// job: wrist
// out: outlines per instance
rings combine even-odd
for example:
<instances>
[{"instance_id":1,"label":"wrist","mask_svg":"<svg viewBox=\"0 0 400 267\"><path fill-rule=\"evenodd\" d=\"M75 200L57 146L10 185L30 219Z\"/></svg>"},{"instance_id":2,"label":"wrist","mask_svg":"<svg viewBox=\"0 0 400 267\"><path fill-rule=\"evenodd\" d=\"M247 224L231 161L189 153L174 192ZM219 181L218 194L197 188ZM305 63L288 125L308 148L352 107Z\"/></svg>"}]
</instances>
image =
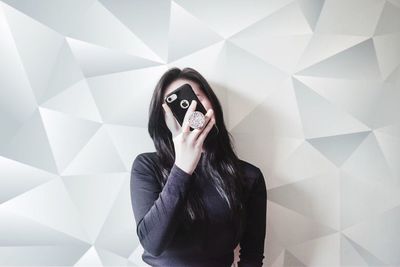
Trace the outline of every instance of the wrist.
<instances>
[{"instance_id":1,"label":"wrist","mask_svg":"<svg viewBox=\"0 0 400 267\"><path fill-rule=\"evenodd\" d=\"M175 160L174 164L178 167L185 172L190 175L192 175L193 171L187 168L179 163L178 164Z\"/></svg>"}]
</instances>

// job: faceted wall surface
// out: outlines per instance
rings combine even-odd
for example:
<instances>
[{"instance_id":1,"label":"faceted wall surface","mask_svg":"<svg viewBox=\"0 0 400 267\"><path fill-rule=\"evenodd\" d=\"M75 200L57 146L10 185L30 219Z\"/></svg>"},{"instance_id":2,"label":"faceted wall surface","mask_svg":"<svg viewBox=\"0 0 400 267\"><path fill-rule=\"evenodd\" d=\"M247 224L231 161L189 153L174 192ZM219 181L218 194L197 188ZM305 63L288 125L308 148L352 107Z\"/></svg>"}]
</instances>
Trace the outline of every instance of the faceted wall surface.
<instances>
[{"instance_id":1,"label":"faceted wall surface","mask_svg":"<svg viewBox=\"0 0 400 267\"><path fill-rule=\"evenodd\" d=\"M400 266L400 0L262 0L246 1L176 0L172 1L72 0L2 0L0 7L0 265L146 266L141 257L143 250L137 238L129 191L130 172L133 159L140 153L155 150L147 129L149 103L157 80L171 66L195 68L208 80L223 105L225 123L234 138L239 156L262 169L268 189L266 238L264 266Z\"/></svg>"}]
</instances>

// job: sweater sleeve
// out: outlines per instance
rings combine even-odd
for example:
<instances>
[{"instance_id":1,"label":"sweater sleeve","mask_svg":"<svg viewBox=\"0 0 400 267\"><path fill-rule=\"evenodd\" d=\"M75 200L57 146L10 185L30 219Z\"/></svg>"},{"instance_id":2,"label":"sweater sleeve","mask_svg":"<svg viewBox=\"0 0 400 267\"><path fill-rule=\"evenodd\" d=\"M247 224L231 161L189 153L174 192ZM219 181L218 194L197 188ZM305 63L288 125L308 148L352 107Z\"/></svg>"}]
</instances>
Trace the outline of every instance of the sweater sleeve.
<instances>
[{"instance_id":1,"label":"sweater sleeve","mask_svg":"<svg viewBox=\"0 0 400 267\"><path fill-rule=\"evenodd\" d=\"M267 205L266 203L267 199L266 184L262 173L259 169L259 174L257 178L253 183L246 205L247 209L247 223L240 242L239 258L238 267L256 267L263 265L264 253L264 246L266 230L266 213Z\"/></svg>"},{"instance_id":2,"label":"sweater sleeve","mask_svg":"<svg viewBox=\"0 0 400 267\"><path fill-rule=\"evenodd\" d=\"M175 235L180 220L187 195L192 180L192 175L184 171L174 164L169 174L167 181L162 189L155 176L154 167L149 159L142 154L137 155L133 163L131 172L130 189L131 199L133 211L136 223L136 232L143 248L152 255L157 256L163 252Z\"/></svg>"}]
</instances>

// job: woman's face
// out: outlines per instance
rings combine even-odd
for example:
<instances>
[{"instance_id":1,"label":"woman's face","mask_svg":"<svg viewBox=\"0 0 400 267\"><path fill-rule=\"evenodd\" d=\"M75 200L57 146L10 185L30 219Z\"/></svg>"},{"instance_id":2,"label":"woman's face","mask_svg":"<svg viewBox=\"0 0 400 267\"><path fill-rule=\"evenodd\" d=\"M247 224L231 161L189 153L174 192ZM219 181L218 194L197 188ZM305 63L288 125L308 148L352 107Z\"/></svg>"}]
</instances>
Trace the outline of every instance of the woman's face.
<instances>
[{"instance_id":1,"label":"woman's face","mask_svg":"<svg viewBox=\"0 0 400 267\"><path fill-rule=\"evenodd\" d=\"M199 85L195 82L189 80L183 79L177 79L169 85L166 89L164 93L164 100L166 96L166 95L182 85L187 83L190 84L200 101L207 111L212 108L213 108L211 103L208 98L201 89ZM214 113L213 112L212 118L216 119L215 118Z\"/></svg>"}]
</instances>

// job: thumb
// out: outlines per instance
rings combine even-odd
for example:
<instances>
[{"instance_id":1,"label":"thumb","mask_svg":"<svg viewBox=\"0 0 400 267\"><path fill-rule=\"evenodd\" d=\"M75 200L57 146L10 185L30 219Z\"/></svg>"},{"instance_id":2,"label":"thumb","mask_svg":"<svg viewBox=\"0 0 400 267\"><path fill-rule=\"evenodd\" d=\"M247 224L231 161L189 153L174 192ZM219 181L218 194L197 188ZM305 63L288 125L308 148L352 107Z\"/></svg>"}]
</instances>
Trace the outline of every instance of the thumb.
<instances>
[{"instance_id":1,"label":"thumb","mask_svg":"<svg viewBox=\"0 0 400 267\"><path fill-rule=\"evenodd\" d=\"M180 131L181 127L179 123L173 114L172 111L169 106L165 103L162 104L162 105L165 112L164 117L165 115L165 121L167 125L167 126L173 135L174 137Z\"/></svg>"},{"instance_id":2,"label":"thumb","mask_svg":"<svg viewBox=\"0 0 400 267\"><path fill-rule=\"evenodd\" d=\"M168 106L166 105L168 104L163 103L162 106L164 110L167 115L170 115L169 112L170 111Z\"/></svg>"}]
</instances>

